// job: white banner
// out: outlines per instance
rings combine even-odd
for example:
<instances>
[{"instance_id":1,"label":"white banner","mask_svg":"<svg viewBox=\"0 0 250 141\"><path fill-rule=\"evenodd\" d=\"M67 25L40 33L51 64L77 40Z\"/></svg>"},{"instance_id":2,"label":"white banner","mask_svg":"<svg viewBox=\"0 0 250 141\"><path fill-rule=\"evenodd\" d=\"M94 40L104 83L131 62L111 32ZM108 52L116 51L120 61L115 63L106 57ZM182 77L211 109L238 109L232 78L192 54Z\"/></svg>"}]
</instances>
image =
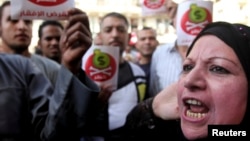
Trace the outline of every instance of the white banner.
<instances>
[{"instance_id":1,"label":"white banner","mask_svg":"<svg viewBox=\"0 0 250 141\"><path fill-rule=\"evenodd\" d=\"M14 19L45 19L50 20L48 19L58 20L62 20L66 18L67 16L66 10L70 9L70 8L74 7L74 0L11 0L11 18Z\"/></svg>"}]
</instances>

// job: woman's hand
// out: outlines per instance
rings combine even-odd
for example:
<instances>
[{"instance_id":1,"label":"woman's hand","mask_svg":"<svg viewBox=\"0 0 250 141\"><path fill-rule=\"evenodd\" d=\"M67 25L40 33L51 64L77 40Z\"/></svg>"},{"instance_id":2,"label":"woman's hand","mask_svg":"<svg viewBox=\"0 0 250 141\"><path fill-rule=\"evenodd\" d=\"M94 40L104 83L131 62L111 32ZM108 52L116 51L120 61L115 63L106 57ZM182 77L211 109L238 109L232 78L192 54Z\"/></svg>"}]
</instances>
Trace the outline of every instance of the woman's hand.
<instances>
[{"instance_id":1,"label":"woman's hand","mask_svg":"<svg viewBox=\"0 0 250 141\"><path fill-rule=\"evenodd\" d=\"M174 83L167 87L155 96L155 97L152 104L152 108L155 115L156 116L160 118L165 120L178 119L179 117L178 105L177 100L177 83Z\"/></svg>"}]
</instances>

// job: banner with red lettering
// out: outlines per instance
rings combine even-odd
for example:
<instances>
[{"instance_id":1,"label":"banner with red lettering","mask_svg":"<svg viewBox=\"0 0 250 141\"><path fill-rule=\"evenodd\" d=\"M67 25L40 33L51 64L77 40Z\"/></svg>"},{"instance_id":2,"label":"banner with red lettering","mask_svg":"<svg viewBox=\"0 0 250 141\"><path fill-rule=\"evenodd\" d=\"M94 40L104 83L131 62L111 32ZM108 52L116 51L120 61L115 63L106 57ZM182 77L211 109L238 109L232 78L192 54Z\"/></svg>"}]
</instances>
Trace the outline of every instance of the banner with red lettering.
<instances>
[{"instance_id":1,"label":"banner with red lettering","mask_svg":"<svg viewBox=\"0 0 250 141\"><path fill-rule=\"evenodd\" d=\"M50 20L48 19L58 20L62 20L66 18L67 14L65 11L73 7L74 7L74 0L11 0L11 18L14 19L45 19Z\"/></svg>"}]
</instances>

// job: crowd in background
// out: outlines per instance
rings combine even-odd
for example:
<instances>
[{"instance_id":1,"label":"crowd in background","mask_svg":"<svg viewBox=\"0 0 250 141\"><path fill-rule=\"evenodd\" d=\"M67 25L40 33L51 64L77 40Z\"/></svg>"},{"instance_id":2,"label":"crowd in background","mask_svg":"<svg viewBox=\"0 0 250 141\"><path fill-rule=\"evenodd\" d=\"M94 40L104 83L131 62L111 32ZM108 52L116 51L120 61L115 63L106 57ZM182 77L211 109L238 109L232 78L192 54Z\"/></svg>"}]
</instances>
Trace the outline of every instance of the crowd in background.
<instances>
[{"instance_id":1,"label":"crowd in background","mask_svg":"<svg viewBox=\"0 0 250 141\"><path fill-rule=\"evenodd\" d=\"M32 36L32 20L12 20L10 16L10 1L2 4L0 11L0 30L2 41L0 48L0 63L1 67L0 74L0 140L60 141L64 140L77 141L106 141L161 140L167 138L178 140L191 140L208 139L208 125L213 124L226 125L224 124L239 125L243 131L247 131L249 115L248 93L250 74L249 61L250 28L242 24L234 24L223 22L215 22L210 24L200 32L190 46L179 46L175 40L173 43L159 44L156 31L151 27L144 27L135 31L136 42L130 43L129 22L123 14L115 12L108 13L101 18L100 25L100 31L92 40L87 14L77 8L69 11L69 24L63 26L60 22L51 20L42 22L37 32L39 36L36 53L32 53L28 50ZM81 66L85 53L94 45L119 48L118 77L117 89L111 90L108 84L96 85L85 73ZM176 13L178 6L173 1L169 6L169 11L173 26L176 27Z\"/></svg>"}]
</instances>

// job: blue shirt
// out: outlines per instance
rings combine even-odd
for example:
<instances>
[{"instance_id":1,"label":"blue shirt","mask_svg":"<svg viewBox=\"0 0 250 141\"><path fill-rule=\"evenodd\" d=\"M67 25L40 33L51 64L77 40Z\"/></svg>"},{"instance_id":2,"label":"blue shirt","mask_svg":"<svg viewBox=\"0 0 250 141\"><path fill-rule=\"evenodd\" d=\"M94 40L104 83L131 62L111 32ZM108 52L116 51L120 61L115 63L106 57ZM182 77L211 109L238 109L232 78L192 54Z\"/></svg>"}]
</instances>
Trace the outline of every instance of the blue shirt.
<instances>
[{"instance_id":1,"label":"blue shirt","mask_svg":"<svg viewBox=\"0 0 250 141\"><path fill-rule=\"evenodd\" d=\"M150 78L150 87L149 92L150 90L150 95L153 96L157 94L167 86L177 81L182 70L182 58L180 54L176 48L175 49L175 44L174 42L172 43L168 43L160 46L156 48L155 52L153 54L151 63Z\"/></svg>"}]
</instances>

